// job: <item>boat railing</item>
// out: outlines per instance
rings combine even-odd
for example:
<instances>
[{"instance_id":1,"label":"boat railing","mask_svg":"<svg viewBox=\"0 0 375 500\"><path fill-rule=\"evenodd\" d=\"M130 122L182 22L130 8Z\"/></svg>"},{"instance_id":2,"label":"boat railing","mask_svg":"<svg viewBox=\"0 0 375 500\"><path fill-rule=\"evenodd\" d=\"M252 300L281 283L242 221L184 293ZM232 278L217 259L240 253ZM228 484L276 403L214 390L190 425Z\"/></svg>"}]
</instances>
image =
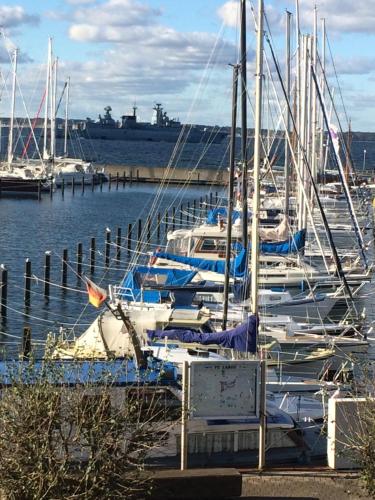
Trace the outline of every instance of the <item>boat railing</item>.
<instances>
[{"instance_id":1,"label":"boat railing","mask_svg":"<svg viewBox=\"0 0 375 500\"><path fill-rule=\"evenodd\" d=\"M126 295L131 297L130 301L135 302L137 302L133 289L129 287L119 286L120 285L116 285L112 287L112 289L113 297L118 300L124 300L124 296Z\"/></svg>"}]
</instances>

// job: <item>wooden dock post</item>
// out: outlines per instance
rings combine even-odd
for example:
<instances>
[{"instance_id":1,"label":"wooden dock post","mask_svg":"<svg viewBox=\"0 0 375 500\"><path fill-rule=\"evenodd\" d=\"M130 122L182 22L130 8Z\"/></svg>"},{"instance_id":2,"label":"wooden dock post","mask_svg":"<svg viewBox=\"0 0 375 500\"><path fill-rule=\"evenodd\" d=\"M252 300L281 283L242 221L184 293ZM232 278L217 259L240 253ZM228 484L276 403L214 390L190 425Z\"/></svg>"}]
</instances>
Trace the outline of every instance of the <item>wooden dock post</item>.
<instances>
[{"instance_id":1,"label":"wooden dock post","mask_svg":"<svg viewBox=\"0 0 375 500\"><path fill-rule=\"evenodd\" d=\"M47 301L49 300L50 290L50 281L51 261L51 254L50 250L45 252L44 273L44 296Z\"/></svg>"},{"instance_id":2,"label":"wooden dock post","mask_svg":"<svg viewBox=\"0 0 375 500\"><path fill-rule=\"evenodd\" d=\"M76 194L75 193L75 177L73 174L72 181L72 195Z\"/></svg>"},{"instance_id":3,"label":"wooden dock post","mask_svg":"<svg viewBox=\"0 0 375 500\"><path fill-rule=\"evenodd\" d=\"M142 228L142 220L140 219L138 219L138 223L137 238L137 250L139 253L141 246Z\"/></svg>"},{"instance_id":4,"label":"wooden dock post","mask_svg":"<svg viewBox=\"0 0 375 500\"><path fill-rule=\"evenodd\" d=\"M21 357L24 359L29 358L31 353L31 330L30 326L25 326L23 329L22 344L22 348Z\"/></svg>"},{"instance_id":5,"label":"wooden dock post","mask_svg":"<svg viewBox=\"0 0 375 500\"><path fill-rule=\"evenodd\" d=\"M172 231L176 230L175 229L175 224L176 220L175 215L176 217L175 208L173 205L172 210Z\"/></svg>"},{"instance_id":6,"label":"wooden dock post","mask_svg":"<svg viewBox=\"0 0 375 500\"><path fill-rule=\"evenodd\" d=\"M121 250L122 242L121 227L118 227L117 229L116 242L116 263L118 264L121 259Z\"/></svg>"},{"instance_id":7,"label":"wooden dock post","mask_svg":"<svg viewBox=\"0 0 375 500\"><path fill-rule=\"evenodd\" d=\"M65 186L65 180L63 176L61 186L61 190L62 198L64 198Z\"/></svg>"},{"instance_id":8,"label":"wooden dock post","mask_svg":"<svg viewBox=\"0 0 375 500\"><path fill-rule=\"evenodd\" d=\"M132 185L133 177L133 172L131 167L130 172L130 185Z\"/></svg>"},{"instance_id":9,"label":"wooden dock post","mask_svg":"<svg viewBox=\"0 0 375 500\"><path fill-rule=\"evenodd\" d=\"M108 228L106 228L106 232L105 251L105 267L107 267L108 269L110 262L110 253L111 235L111 230Z\"/></svg>"},{"instance_id":10,"label":"wooden dock post","mask_svg":"<svg viewBox=\"0 0 375 500\"><path fill-rule=\"evenodd\" d=\"M125 188L126 184L126 174L124 169L123 174L123 188Z\"/></svg>"},{"instance_id":11,"label":"wooden dock post","mask_svg":"<svg viewBox=\"0 0 375 500\"><path fill-rule=\"evenodd\" d=\"M26 307L30 307L31 303L31 263L30 259L27 258L25 261L25 265L24 286L24 303Z\"/></svg>"},{"instance_id":12,"label":"wooden dock post","mask_svg":"<svg viewBox=\"0 0 375 500\"><path fill-rule=\"evenodd\" d=\"M108 191L111 191L112 175L110 172L108 175Z\"/></svg>"},{"instance_id":13,"label":"wooden dock post","mask_svg":"<svg viewBox=\"0 0 375 500\"><path fill-rule=\"evenodd\" d=\"M94 237L91 238L90 249L90 273L93 274L95 273L95 266L96 248L96 241Z\"/></svg>"},{"instance_id":14,"label":"wooden dock post","mask_svg":"<svg viewBox=\"0 0 375 500\"><path fill-rule=\"evenodd\" d=\"M86 176L82 175L82 183L81 194L83 195L85 191L85 177Z\"/></svg>"},{"instance_id":15,"label":"wooden dock post","mask_svg":"<svg viewBox=\"0 0 375 500\"><path fill-rule=\"evenodd\" d=\"M6 267L5 267L2 263L0 267L1 273L1 279L0 300L0 312L2 319L6 318L7 314L7 302L8 280L8 271Z\"/></svg>"},{"instance_id":16,"label":"wooden dock post","mask_svg":"<svg viewBox=\"0 0 375 500\"><path fill-rule=\"evenodd\" d=\"M132 245L131 243L132 237L132 225L130 222L128 225L127 241L128 257L130 257Z\"/></svg>"},{"instance_id":17,"label":"wooden dock post","mask_svg":"<svg viewBox=\"0 0 375 500\"><path fill-rule=\"evenodd\" d=\"M52 201L53 197L53 189L54 185L51 179L49 186L49 192L50 198Z\"/></svg>"},{"instance_id":18,"label":"wooden dock post","mask_svg":"<svg viewBox=\"0 0 375 500\"><path fill-rule=\"evenodd\" d=\"M101 174L100 179L100 190L102 193L103 187L103 177Z\"/></svg>"},{"instance_id":19,"label":"wooden dock post","mask_svg":"<svg viewBox=\"0 0 375 500\"><path fill-rule=\"evenodd\" d=\"M138 168L136 172L137 182L139 182L139 170Z\"/></svg>"},{"instance_id":20,"label":"wooden dock post","mask_svg":"<svg viewBox=\"0 0 375 500\"><path fill-rule=\"evenodd\" d=\"M79 278L80 277L82 276L82 268L83 250L83 246L81 242L80 241L77 245L77 267L76 271Z\"/></svg>"},{"instance_id":21,"label":"wooden dock post","mask_svg":"<svg viewBox=\"0 0 375 500\"><path fill-rule=\"evenodd\" d=\"M67 281L68 261L68 249L64 249L63 252L62 260L61 279L61 285L63 288L64 290L67 286Z\"/></svg>"},{"instance_id":22,"label":"wooden dock post","mask_svg":"<svg viewBox=\"0 0 375 500\"><path fill-rule=\"evenodd\" d=\"M159 242L160 238L160 230L161 220L161 216L160 211L157 215L157 239Z\"/></svg>"},{"instance_id":23,"label":"wooden dock post","mask_svg":"<svg viewBox=\"0 0 375 500\"><path fill-rule=\"evenodd\" d=\"M165 234L169 233L168 232L168 219L169 215L167 210L166 209L164 218L165 222Z\"/></svg>"},{"instance_id":24,"label":"wooden dock post","mask_svg":"<svg viewBox=\"0 0 375 500\"><path fill-rule=\"evenodd\" d=\"M92 175L91 186L91 191L94 192L95 186L95 175Z\"/></svg>"},{"instance_id":25,"label":"wooden dock post","mask_svg":"<svg viewBox=\"0 0 375 500\"><path fill-rule=\"evenodd\" d=\"M116 175L116 191L118 191L119 187L119 172L117 172Z\"/></svg>"},{"instance_id":26,"label":"wooden dock post","mask_svg":"<svg viewBox=\"0 0 375 500\"><path fill-rule=\"evenodd\" d=\"M149 245L151 238L151 219L149 215L147 218L147 242Z\"/></svg>"}]
</instances>

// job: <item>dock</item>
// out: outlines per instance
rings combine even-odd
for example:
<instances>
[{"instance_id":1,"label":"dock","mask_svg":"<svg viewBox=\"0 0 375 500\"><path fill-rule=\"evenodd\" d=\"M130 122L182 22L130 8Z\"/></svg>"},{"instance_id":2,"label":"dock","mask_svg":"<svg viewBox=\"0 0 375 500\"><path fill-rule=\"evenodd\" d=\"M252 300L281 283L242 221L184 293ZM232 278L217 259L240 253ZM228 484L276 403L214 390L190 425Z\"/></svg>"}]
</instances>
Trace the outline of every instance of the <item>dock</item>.
<instances>
[{"instance_id":1,"label":"dock","mask_svg":"<svg viewBox=\"0 0 375 500\"><path fill-rule=\"evenodd\" d=\"M127 180L131 182L158 183L165 182L169 185L177 185L186 184L196 186L226 186L229 175L225 169L220 170L205 168L178 168L165 166L165 167L140 166L105 164L105 173L115 179L117 174L121 180L125 176Z\"/></svg>"}]
</instances>

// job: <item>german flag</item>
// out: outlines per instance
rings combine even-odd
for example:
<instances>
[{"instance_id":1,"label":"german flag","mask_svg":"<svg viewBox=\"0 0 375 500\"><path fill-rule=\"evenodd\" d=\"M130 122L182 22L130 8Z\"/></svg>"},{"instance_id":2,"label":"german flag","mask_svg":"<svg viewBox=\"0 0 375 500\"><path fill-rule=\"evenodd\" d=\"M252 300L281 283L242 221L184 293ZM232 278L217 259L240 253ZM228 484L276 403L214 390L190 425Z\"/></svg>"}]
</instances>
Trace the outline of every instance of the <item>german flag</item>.
<instances>
[{"instance_id":1,"label":"german flag","mask_svg":"<svg viewBox=\"0 0 375 500\"><path fill-rule=\"evenodd\" d=\"M94 306L98 308L106 300L107 296L107 294L105 290L97 285L92 281L86 277L85 277L87 292L88 292L89 302Z\"/></svg>"}]
</instances>

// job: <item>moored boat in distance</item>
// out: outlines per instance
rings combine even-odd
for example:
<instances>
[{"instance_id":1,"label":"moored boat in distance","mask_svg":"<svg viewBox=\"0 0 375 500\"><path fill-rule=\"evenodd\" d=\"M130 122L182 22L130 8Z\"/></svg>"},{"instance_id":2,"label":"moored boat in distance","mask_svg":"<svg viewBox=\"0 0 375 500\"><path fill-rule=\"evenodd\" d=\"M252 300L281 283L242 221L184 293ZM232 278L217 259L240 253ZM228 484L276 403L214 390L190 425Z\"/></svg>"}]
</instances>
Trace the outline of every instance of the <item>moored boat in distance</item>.
<instances>
[{"instance_id":1,"label":"moored boat in distance","mask_svg":"<svg viewBox=\"0 0 375 500\"><path fill-rule=\"evenodd\" d=\"M178 120L169 118L167 114L159 102L154 107L154 116L152 122L137 122L136 106L133 106L133 113L129 115L123 115L120 122L113 119L111 114L112 108L108 106L104 108L105 112L104 118L100 114L98 120L94 121L89 118L81 125L80 132L83 137L93 139L120 140L166 142L174 143L178 140L191 143L209 142L214 143L221 143L227 136L227 132L223 131L218 127L206 127L197 125L183 124Z\"/></svg>"}]
</instances>

